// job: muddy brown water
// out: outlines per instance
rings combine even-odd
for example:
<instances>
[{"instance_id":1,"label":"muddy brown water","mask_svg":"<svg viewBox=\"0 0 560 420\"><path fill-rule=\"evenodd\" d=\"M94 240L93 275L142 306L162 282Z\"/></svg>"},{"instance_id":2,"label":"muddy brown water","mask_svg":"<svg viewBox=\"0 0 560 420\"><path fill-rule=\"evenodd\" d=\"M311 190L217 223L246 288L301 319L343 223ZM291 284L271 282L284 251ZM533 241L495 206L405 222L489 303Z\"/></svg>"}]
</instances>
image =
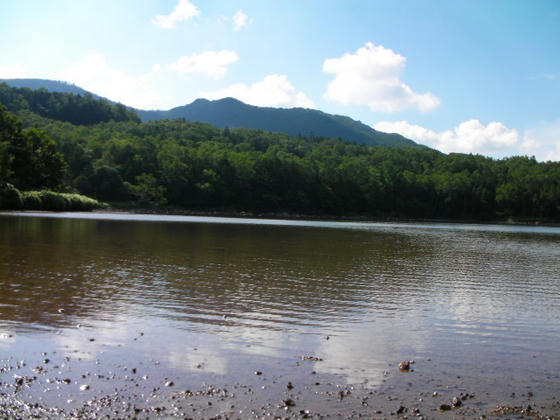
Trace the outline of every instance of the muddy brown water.
<instances>
[{"instance_id":1,"label":"muddy brown water","mask_svg":"<svg viewBox=\"0 0 560 420\"><path fill-rule=\"evenodd\" d=\"M560 415L560 228L481 225L319 222L112 214L3 213L0 219L0 408L28 413L39 409L42 417L92 418L102 412L111 417L142 417L245 418L269 415L285 417L408 417L439 418L495 416ZM453 396L462 400L462 405L442 412L441 404L452 405ZM407 373L396 368L402 360L414 360Z\"/></svg>"}]
</instances>

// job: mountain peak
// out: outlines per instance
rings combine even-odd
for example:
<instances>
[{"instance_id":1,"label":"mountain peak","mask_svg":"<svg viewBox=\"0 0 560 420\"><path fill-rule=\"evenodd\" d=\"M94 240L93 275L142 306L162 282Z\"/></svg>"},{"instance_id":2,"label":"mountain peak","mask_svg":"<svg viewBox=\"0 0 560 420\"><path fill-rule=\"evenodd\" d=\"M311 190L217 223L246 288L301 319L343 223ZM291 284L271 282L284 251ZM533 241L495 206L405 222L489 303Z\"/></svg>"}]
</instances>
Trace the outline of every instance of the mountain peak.
<instances>
[{"instance_id":1,"label":"mountain peak","mask_svg":"<svg viewBox=\"0 0 560 420\"><path fill-rule=\"evenodd\" d=\"M205 98L201 98L195 99L192 103L186 106L200 106L202 105L207 106L211 104L230 105L243 105L247 106L248 105L239 100L235 98L231 97L219 98L221 99L210 100Z\"/></svg>"},{"instance_id":2,"label":"mountain peak","mask_svg":"<svg viewBox=\"0 0 560 420\"><path fill-rule=\"evenodd\" d=\"M241 104L243 105L247 105L247 104L233 97L227 97L219 99L218 99L211 102L215 102L225 104L233 104L237 105Z\"/></svg>"},{"instance_id":3,"label":"mountain peak","mask_svg":"<svg viewBox=\"0 0 560 420\"><path fill-rule=\"evenodd\" d=\"M377 131L371 127L349 117L330 114L317 110L301 108L284 108L260 107L247 104L235 98L227 97L215 100L198 99L187 105L174 108L168 111L137 111L142 121L149 121L163 119L183 118L188 121L196 121L208 123L218 127L261 129L267 131L278 132L296 136L309 136L341 139L346 141L369 145L398 146L419 147L416 143L398 134L390 134Z\"/></svg>"}]
</instances>

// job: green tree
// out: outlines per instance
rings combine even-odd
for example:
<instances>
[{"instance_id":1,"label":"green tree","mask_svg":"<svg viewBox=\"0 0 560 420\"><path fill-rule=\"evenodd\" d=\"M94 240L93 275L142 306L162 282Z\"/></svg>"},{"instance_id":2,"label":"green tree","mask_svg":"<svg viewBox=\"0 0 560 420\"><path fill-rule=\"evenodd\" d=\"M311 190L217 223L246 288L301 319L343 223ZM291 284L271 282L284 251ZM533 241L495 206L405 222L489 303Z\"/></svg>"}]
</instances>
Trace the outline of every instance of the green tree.
<instances>
[{"instance_id":1,"label":"green tree","mask_svg":"<svg viewBox=\"0 0 560 420\"><path fill-rule=\"evenodd\" d=\"M165 197L166 188L158 184L158 180L151 174L147 174L143 173L135 178L136 184L128 184L131 195L136 199L136 201L142 204L148 204L158 206L168 203Z\"/></svg>"},{"instance_id":2,"label":"green tree","mask_svg":"<svg viewBox=\"0 0 560 420\"><path fill-rule=\"evenodd\" d=\"M8 113L4 107L0 105L0 175L6 181L13 183L16 187L24 190L45 188L56 189L61 187L66 166L63 155L57 149L57 145L46 133L35 128L21 130L21 123L13 116Z\"/></svg>"}]
</instances>

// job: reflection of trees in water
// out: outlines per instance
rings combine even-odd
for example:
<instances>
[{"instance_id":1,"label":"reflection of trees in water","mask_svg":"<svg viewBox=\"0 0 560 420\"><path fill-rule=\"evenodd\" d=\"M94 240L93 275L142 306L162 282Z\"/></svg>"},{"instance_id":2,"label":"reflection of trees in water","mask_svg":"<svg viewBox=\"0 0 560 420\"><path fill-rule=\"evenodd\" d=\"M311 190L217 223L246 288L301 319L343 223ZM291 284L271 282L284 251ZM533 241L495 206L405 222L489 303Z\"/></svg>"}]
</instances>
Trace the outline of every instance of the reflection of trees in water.
<instances>
[{"instance_id":1,"label":"reflection of trees in water","mask_svg":"<svg viewBox=\"0 0 560 420\"><path fill-rule=\"evenodd\" d=\"M285 327L285 323L307 324L336 318L360 309L375 290L391 283L382 281L384 272L393 271L398 252L411 252L412 247L406 243L406 237L349 230L239 225L185 224L27 218L10 217L0 220L2 227L0 278L2 285L2 305L0 309L1 318L62 327L68 318L79 317L110 318L122 304L143 305L147 312L150 308L165 309L170 315L208 322L221 322L221 315L226 314L253 319L256 326L271 327ZM56 311L64 307L64 317Z\"/></svg>"},{"instance_id":2,"label":"reflection of trees in water","mask_svg":"<svg viewBox=\"0 0 560 420\"><path fill-rule=\"evenodd\" d=\"M139 316L166 316L193 323L214 324L249 324L255 327L284 329L312 325L330 324L374 311L390 317L406 310L417 301L430 299L430 293L441 295L443 283L467 278L471 274L483 276L473 260L468 267L460 260L478 251L481 255L496 246L485 235L467 235L462 245L454 232L383 229L373 231L275 226L145 222L3 217L0 221L1 236L0 241L0 317L6 320L62 327L75 318L110 319L125 307ZM65 308L65 314L56 313L59 308Z\"/></svg>"}]
</instances>

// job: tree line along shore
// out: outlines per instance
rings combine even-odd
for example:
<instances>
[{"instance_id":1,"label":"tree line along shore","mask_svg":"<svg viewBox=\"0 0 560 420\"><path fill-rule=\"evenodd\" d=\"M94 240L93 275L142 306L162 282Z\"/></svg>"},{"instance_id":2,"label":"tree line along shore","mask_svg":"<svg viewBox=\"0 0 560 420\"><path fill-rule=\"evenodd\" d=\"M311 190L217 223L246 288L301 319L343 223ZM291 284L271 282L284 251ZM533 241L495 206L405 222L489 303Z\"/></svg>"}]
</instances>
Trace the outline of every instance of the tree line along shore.
<instances>
[{"instance_id":1,"label":"tree line along shore","mask_svg":"<svg viewBox=\"0 0 560 420\"><path fill-rule=\"evenodd\" d=\"M560 162L539 162L533 157L522 156L494 159L479 155L452 153L447 155L425 147L365 146L330 138L311 136L305 137L240 128L218 128L207 124L176 119L142 123L134 112L121 105L92 97L0 86L0 135L0 209L89 210L102 207L104 202L126 208L177 209L234 213L277 213L315 216L470 220L491 221L515 218L556 222L560 220Z\"/></svg>"}]
</instances>

